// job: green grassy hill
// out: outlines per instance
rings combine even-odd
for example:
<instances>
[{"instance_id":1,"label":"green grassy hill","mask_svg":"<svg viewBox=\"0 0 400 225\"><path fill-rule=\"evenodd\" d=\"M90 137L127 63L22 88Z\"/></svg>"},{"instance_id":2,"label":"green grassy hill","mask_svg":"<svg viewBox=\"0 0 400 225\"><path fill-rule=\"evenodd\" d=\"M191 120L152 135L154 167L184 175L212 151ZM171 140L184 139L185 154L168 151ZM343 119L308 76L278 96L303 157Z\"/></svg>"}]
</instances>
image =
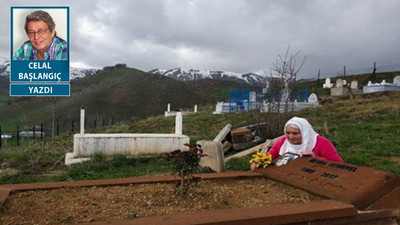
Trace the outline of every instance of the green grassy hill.
<instances>
[{"instance_id":1,"label":"green grassy hill","mask_svg":"<svg viewBox=\"0 0 400 225\"><path fill-rule=\"evenodd\" d=\"M54 106L55 116L63 130L70 128L72 121L79 122L79 110L85 107L87 123L110 124L111 122L136 120L145 117L163 114L169 102L173 110L178 109L193 109L194 104L203 105L214 105L218 101L227 101L228 89L241 87L244 85L233 82L213 80L201 80L194 82L181 82L161 76L150 74L130 68L109 67L103 71L95 75L71 81L71 97L9 97L9 80L5 77L0 77L0 126L5 130L14 130L17 124L23 129L30 127L34 124L44 123L44 127L50 127ZM329 89L322 89L323 80L319 81L302 82L296 83L296 88L308 87L309 93L315 92L321 100L330 95ZM367 84L371 74L364 74L360 75L351 75L344 77L349 81L358 79L360 87ZM395 76L400 74L400 72L376 73L376 81L386 80L391 83ZM330 81L335 82L340 77L333 77Z\"/></svg>"},{"instance_id":2,"label":"green grassy hill","mask_svg":"<svg viewBox=\"0 0 400 225\"><path fill-rule=\"evenodd\" d=\"M71 97L7 97L8 85L5 80L0 87L0 124L4 127L14 127L19 124L26 127L35 124L45 123L45 126L50 124L52 117L53 105L55 109L55 119L65 126L73 120L79 122L80 108L86 109L86 120L92 123L96 120L98 125L106 120L108 124L111 119L115 121L128 121L155 115L163 114L170 102L171 110L178 109L193 109L195 104L201 105L212 104L226 96L229 89L240 86L240 84L233 82L209 80L201 80L194 82L182 82L161 76L150 74L135 69L111 67L95 75L71 81Z\"/></svg>"}]
</instances>

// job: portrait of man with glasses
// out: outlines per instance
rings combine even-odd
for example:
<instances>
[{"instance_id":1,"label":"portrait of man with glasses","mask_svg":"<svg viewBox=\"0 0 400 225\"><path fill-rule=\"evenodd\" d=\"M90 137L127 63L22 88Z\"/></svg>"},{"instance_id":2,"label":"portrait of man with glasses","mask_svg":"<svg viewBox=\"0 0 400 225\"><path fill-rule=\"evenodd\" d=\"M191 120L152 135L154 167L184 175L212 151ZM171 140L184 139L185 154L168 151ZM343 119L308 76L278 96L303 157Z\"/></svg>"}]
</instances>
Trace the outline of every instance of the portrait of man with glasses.
<instances>
[{"instance_id":1,"label":"portrait of man with glasses","mask_svg":"<svg viewBox=\"0 0 400 225\"><path fill-rule=\"evenodd\" d=\"M61 38L57 36L56 25L48 12L42 10L38 10L32 12L26 16L25 23L25 31L29 39L29 40L23 43L21 47L18 48L13 57L13 60L68 60L68 55L67 42Z\"/></svg>"}]
</instances>

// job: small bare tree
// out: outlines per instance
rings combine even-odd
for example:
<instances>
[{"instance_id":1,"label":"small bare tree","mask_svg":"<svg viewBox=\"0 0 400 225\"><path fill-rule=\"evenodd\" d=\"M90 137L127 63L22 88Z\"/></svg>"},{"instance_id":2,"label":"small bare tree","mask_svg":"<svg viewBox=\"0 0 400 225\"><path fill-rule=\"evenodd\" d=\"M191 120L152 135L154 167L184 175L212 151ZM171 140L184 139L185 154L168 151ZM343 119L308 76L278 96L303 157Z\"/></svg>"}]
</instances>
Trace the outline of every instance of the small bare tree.
<instances>
[{"instance_id":1,"label":"small bare tree","mask_svg":"<svg viewBox=\"0 0 400 225\"><path fill-rule=\"evenodd\" d=\"M284 84L281 80L280 78L273 77L271 76L268 80L266 86L265 99L268 104L268 114L276 111L273 107L275 102L279 101L279 98L281 90L284 88Z\"/></svg>"},{"instance_id":2,"label":"small bare tree","mask_svg":"<svg viewBox=\"0 0 400 225\"><path fill-rule=\"evenodd\" d=\"M297 59L299 55L300 51L298 51L294 54L290 54L290 43L283 58L280 54L273 64L273 68L272 68L270 73L272 77L277 77L284 86L280 91L280 98L278 102L278 114L279 112L281 99L285 94L285 114L288 110L288 106L289 100L292 97L294 88L298 73L304 64L307 56L304 56L302 62L297 66Z\"/></svg>"}]
</instances>

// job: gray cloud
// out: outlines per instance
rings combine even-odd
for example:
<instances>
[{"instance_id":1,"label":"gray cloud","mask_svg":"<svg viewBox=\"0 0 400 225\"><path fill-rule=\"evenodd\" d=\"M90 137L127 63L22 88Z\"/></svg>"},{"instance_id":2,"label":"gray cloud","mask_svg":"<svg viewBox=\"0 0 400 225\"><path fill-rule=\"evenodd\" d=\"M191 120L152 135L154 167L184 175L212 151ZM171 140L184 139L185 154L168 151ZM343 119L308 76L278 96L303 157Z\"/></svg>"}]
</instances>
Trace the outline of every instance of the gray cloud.
<instances>
[{"instance_id":1,"label":"gray cloud","mask_svg":"<svg viewBox=\"0 0 400 225\"><path fill-rule=\"evenodd\" d=\"M315 77L319 69L325 74L335 74L345 66L349 69L371 68L375 60L380 65L400 65L400 25L397 14L400 9L400 0L379 1L375 0L202 0L146 0L124 1L68 0L71 11L71 62L76 64L100 67L121 63L125 63L132 67L144 70L179 67L201 69L224 70L241 73L256 71L268 71L277 57L285 53L286 48L290 44L293 53L300 51L300 57L307 56L307 61L300 73L300 77ZM10 5L29 5L32 1L8 1L0 6L0 18L4 21L9 21ZM9 34L4 32L0 34L0 41L8 43ZM53 5L54 1L35 1L35 5ZM9 44L0 46L0 54L8 53ZM8 30L7 23L1 23L2 30Z\"/></svg>"}]
</instances>

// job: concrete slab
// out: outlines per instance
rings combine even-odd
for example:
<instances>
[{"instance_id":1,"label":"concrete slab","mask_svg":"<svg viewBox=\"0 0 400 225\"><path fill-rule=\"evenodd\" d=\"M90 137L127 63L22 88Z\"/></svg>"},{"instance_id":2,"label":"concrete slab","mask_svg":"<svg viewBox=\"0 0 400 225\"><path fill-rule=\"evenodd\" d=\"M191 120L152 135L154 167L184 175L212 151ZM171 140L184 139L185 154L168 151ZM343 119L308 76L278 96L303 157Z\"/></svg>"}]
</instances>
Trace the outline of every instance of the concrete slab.
<instances>
[{"instance_id":1,"label":"concrete slab","mask_svg":"<svg viewBox=\"0 0 400 225\"><path fill-rule=\"evenodd\" d=\"M231 143L228 141L224 141L222 144L222 148L225 154L232 146L232 143Z\"/></svg>"},{"instance_id":2,"label":"concrete slab","mask_svg":"<svg viewBox=\"0 0 400 225\"><path fill-rule=\"evenodd\" d=\"M387 172L350 164L327 161L306 157L296 159L285 165L280 167L274 166L270 166L266 168L257 169L256 171L269 178L278 181L294 186L315 194L354 205L358 209L363 211L379 200L393 192L392 198L387 198L386 204L380 204L381 207L391 207L397 204L399 208L399 196L394 191L400 187L400 178L394 174Z\"/></svg>"},{"instance_id":3,"label":"concrete slab","mask_svg":"<svg viewBox=\"0 0 400 225\"><path fill-rule=\"evenodd\" d=\"M227 124L219 133L213 140L215 142L222 142L226 137L229 133L231 129L232 125L231 124Z\"/></svg>"},{"instance_id":4,"label":"concrete slab","mask_svg":"<svg viewBox=\"0 0 400 225\"><path fill-rule=\"evenodd\" d=\"M190 139L187 135L171 134L127 134L121 133L117 134L113 133L114 134L74 134L74 142L73 153L75 158L80 158L93 156L96 153L100 153L106 155L106 156L118 154L135 155L156 155L170 152L178 149L183 150L187 150L186 143L190 143Z\"/></svg>"},{"instance_id":5,"label":"concrete slab","mask_svg":"<svg viewBox=\"0 0 400 225\"><path fill-rule=\"evenodd\" d=\"M214 171L219 173L225 171L224 153L222 149L222 144L218 142L201 140L202 141L197 141L196 144L200 145L203 151L203 155L204 153L206 155L201 158L199 165L203 167L208 167L212 169Z\"/></svg>"},{"instance_id":6,"label":"concrete slab","mask_svg":"<svg viewBox=\"0 0 400 225\"><path fill-rule=\"evenodd\" d=\"M69 166L71 165L80 163L91 160L91 158L76 158L74 155L74 153L66 153L65 160L65 165Z\"/></svg>"}]
</instances>

